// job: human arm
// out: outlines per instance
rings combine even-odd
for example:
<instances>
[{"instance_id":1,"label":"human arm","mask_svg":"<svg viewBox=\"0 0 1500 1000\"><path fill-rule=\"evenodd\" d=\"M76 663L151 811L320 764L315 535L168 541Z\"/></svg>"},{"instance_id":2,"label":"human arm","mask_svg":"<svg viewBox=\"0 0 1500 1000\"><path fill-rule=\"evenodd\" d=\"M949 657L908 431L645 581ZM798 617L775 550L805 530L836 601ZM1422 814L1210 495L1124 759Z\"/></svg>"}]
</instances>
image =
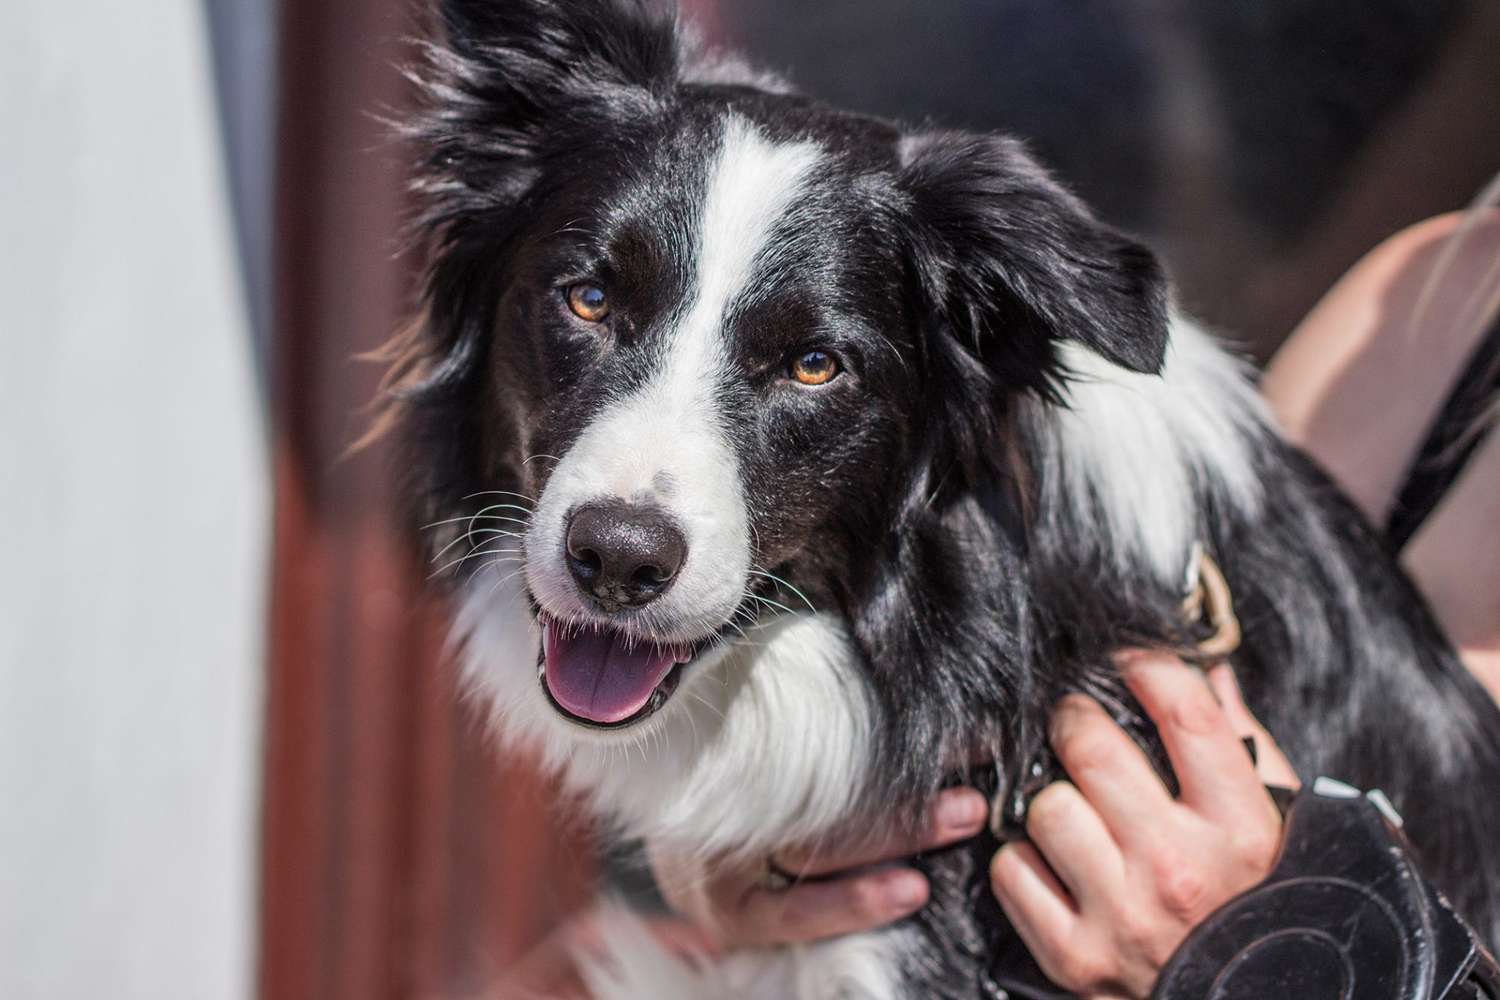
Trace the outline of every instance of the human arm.
<instances>
[{"instance_id":1,"label":"human arm","mask_svg":"<svg viewBox=\"0 0 1500 1000\"><path fill-rule=\"evenodd\" d=\"M1308 314L1267 368L1262 390L1290 440L1309 451L1377 526L1387 519L1404 475L1444 397L1495 315L1496 267L1500 257L1500 213L1487 209L1471 214L1450 213L1407 227L1367 253ZM1500 517L1500 434L1492 433L1400 557L1468 667L1496 698L1500 698Z\"/></svg>"}]
</instances>

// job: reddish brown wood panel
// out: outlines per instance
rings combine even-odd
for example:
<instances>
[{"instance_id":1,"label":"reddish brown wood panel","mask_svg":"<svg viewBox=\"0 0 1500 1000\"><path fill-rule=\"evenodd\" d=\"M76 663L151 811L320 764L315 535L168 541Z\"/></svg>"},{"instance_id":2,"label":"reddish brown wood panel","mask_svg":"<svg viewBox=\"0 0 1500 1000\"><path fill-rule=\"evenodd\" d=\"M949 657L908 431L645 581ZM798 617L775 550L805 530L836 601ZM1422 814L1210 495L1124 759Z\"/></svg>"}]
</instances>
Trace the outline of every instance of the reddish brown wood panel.
<instances>
[{"instance_id":1,"label":"reddish brown wood panel","mask_svg":"<svg viewBox=\"0 0 1500 1000\"><path fill-rule=\"evenodd\" d=\"M588 889L587 839L562 825L550 791L525 760L500 761L471 712L459 707L452 668L440 658L443 610L422 598L422 569L401 543L381 449L339 460L362 426L359 410L373 398L378 372L351 359L389 336L409 305L414 261L396 257L404 201L401 154L375 116L400 106L408 95L395 67L405 55L400 39L418 30L409 6L394 0L292 0L282 5L274 381L275 521L263 817L261 996L267 1000L371 1000L484 995L497 974L580 903Z\"/></svg>"}]
</instances>

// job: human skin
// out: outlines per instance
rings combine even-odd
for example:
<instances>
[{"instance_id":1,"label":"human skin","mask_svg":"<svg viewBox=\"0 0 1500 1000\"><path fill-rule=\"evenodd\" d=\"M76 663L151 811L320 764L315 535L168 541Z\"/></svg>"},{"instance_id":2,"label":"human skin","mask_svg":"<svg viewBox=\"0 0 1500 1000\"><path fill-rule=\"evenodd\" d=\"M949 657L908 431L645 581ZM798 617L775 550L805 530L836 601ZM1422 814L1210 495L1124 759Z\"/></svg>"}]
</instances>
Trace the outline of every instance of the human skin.
<instances>
[{"instance_id":1,"label":"human skin","mask_svg":"<svg viewBox=\"0 0 1500 1000\"><path fill-rule=\"evenodd\" d=\"M1132 650L1118 657L1122 675L1160 731L1184 793L1175 801L1141 750L1095 701L1080 695L1065 697L1054 712L1049 739L1073 781L1053 783L1038 794L1027 813L1028 843L1012 843L996 854L991 873L999 901L1042 967L1055 982L1084 997L1146 996L1162 963L1192 927L1216 907L1268 875L1280 841L1280 817L1264 785L1297 786L1297 777L1271 738L1246 709L1227 665L1204 673L1169 655ZM777 866L797 874L825 875L888 861L887 867L773 891L758 885L759 867L715 868L683 865L676 859L653 855L653 865L668 901L723 948L799 943L878 927L915 911L927 898L922 875L898 863L905 857L972 836L984 826L988 803L973 789L954 789L937 798L925 829L916 839L893 839L858 854L788 853L776 857ZM1256 739L1258 766L1244 750L1243 737Z\"/></svg>"},{"instance_id":2,"label":"human skin","mask_svg":"<svg viewBox=\"0 0 1500 1000\"><path fill-rule=\"evenodd\" d=\"M1225 666L1211 680L1223 710L1215 715L1178 665L1162 660L1146 671L1136 657L1121 672L1161 730L1183 793L1172 801L1133 743L1099 707L1082 698L1065 698L1052 719L1052 739L1073 781L1051 785L1034 800L1028 830L1031 843L1007 845L993 859L992 882L999 901L1040 965L1058 984L1087 999L1148 997L1162 966L1196 923L1267 874L1279 841L1280 821L1242 755L1236 762L1231 736L1254 725ZM1458 242L1449 242L1465 217L1444 216L1405 230L1372 251L1335 286L1294 333L1267 372L1263 388L1291 438L1320 459L1376 525L1385 523L1408 468L1458 373L1494 319L1500 218L1476 215ZM1500 477L1500 436L1484 445L1403 553L1403 561L1473 674L1500 698ZM1274 768L1287 767L1277 751Z\"/></svg>"},{"instance_id":3,"label":"human skin","mask_svg":"<svg viewBox=\"0 0 1500 1000\"><path fill-rule=\"evenodd\" d=\"M1181 790L1175 798L1137 745L1092 698L1070 694L1055 708L1048 736L1071 780L1052 783L1038 794L1027 811L1027 841L1007 844L996 853L990 869L993 888L1010 921L1049 978L1080 997L1103 999L1148 997L1164 964L1192 928L1229 899L1262 881L1269 873L1281 844L1281 818L1265 784L1297 787L1297 777L1268 735L1246 711L1228 666L1215 666L1206 677L1171 655L1137 650L1117 657L1122 678L1157 726ZM1240 735L1256 738L1258 766L1246 753Z\"/></svg>"},{"instance_id":4,"label":"human skin","mask_svg":"<svg viewBox=\"0 0 1500 1000\"><path fill-rule=\"evenodd\" d=\"M1097 999L1147 996L1163 963L1195 923L1270 872L1281 826L1263 786L1297 781L1273 740L1246 709L1227 665L1203 674L1169 658L1137 653L1125 656L1124 675L1162 731L1185 794L1173 801L1126 734L1082 695L1063 699L1053 719L1051 737L1075 782L1058 782L1038 794L1027 821L1030 843L1008 845L996 854L991 872L997 898L1045 971L1066 989ZM1452 255L1444 279L1428 289L1427 280L1460 216L1432 219L1397 234L1366 255L1301 323L1268 369L1262 388L1290 438L1317 457L1374 522L1382 523L1413 453L1485 322L1469 293L1500 257L1500 221L1491 216ZM946 790L932 804L927 825L915 839L890 839L873 850L777 856L780 868L808 875L850 874L772 891L758 886L759 866L698 866L647 851L667 900L719 949L805 942L881 927L911 914L927 901L927 882L900 859L967 838L983 827L988 805L977 791ZM1403 560L1471 670L1500 699L1500 475L1499 433L1487 442L1405 551ZM1258 774L1238 741L1246 735L1257 738ZM1214 768L1197 768L1188 745L1199 746ZM1412 345L1413 314L1420 304L1421 346Z\"/></svg>"},{"instance_id":5,"label":"human skin","mask_svg":"<svg viewBox=\"0 0 1500 1000\"><path fill-rule=\"evenodd\" d=\"M1500 261L1500 213L1492 209L1473 216L1454 214L1433 218L1390 237L1352 268L1308 315L1268 366L1262 388L1289 438L1317 458L1376 525L1385 522L1403 476L1459 371L1494 317ZM1492 434L1403 553L1402 560L1471 671L1500 699L1500 513L1500 434ZM1449 249L1449 239L1467 220L1471 223L1462 240Z\"/></svg>"}]
</instances>

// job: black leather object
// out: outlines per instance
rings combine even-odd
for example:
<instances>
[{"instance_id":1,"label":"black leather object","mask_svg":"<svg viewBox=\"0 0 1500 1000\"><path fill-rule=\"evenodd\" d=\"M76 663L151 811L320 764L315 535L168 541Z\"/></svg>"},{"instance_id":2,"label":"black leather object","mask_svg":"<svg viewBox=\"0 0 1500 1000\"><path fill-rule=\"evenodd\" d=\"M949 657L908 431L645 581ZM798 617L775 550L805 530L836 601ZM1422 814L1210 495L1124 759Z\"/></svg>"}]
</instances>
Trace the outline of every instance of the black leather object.
<instances>
[{"instance_id":1,"label":"black leather object","mask_svg":"<svg viewBox=\"0 0 1500 1000\"><path fill-rule=\"evenodd\" d=\"M1287 813L1283 853L1268 880L1222 907L1190 935L1164 969L1153 996L1157 1000L1261 1000L1272 998L1307 1000L1447 1000L1500 997L1500 969L1442 897L1422 879L1399 830L1367 796L1332 797L1305 789L1295 797Z\"/></svg>"}]
</instances>

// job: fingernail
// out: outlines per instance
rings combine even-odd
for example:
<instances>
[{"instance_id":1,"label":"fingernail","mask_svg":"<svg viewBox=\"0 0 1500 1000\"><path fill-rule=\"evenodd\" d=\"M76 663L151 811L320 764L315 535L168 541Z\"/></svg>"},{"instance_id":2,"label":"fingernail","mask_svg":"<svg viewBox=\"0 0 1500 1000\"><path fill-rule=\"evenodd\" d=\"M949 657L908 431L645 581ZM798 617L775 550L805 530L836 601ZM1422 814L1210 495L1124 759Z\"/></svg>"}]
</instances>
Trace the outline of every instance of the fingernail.
<instances>
[{"instance_id":1,"label":"fingernail","mask_svg":"<svg viewBox=\"0 0 1500 1000\"><path fill-rule=\"evenodd\" d=\"M969 790L962 791L946 793L939 806L938 819L940 826L952 829L965 829L981 825L987 812L987 804L979 793Z\"/></svg>"},{"instance_id":2,"label":"fingernail","mask_svg":"<svg viewBox=\"0 0 1500 1000\"><path fill-rule=\"evenodd\" d=\"M904 911L914 909L924 904L927 896L927 880L917 872L907 871L894 876L888 886L889 898L894 906Z\"/></svg>"}]
</instances>

